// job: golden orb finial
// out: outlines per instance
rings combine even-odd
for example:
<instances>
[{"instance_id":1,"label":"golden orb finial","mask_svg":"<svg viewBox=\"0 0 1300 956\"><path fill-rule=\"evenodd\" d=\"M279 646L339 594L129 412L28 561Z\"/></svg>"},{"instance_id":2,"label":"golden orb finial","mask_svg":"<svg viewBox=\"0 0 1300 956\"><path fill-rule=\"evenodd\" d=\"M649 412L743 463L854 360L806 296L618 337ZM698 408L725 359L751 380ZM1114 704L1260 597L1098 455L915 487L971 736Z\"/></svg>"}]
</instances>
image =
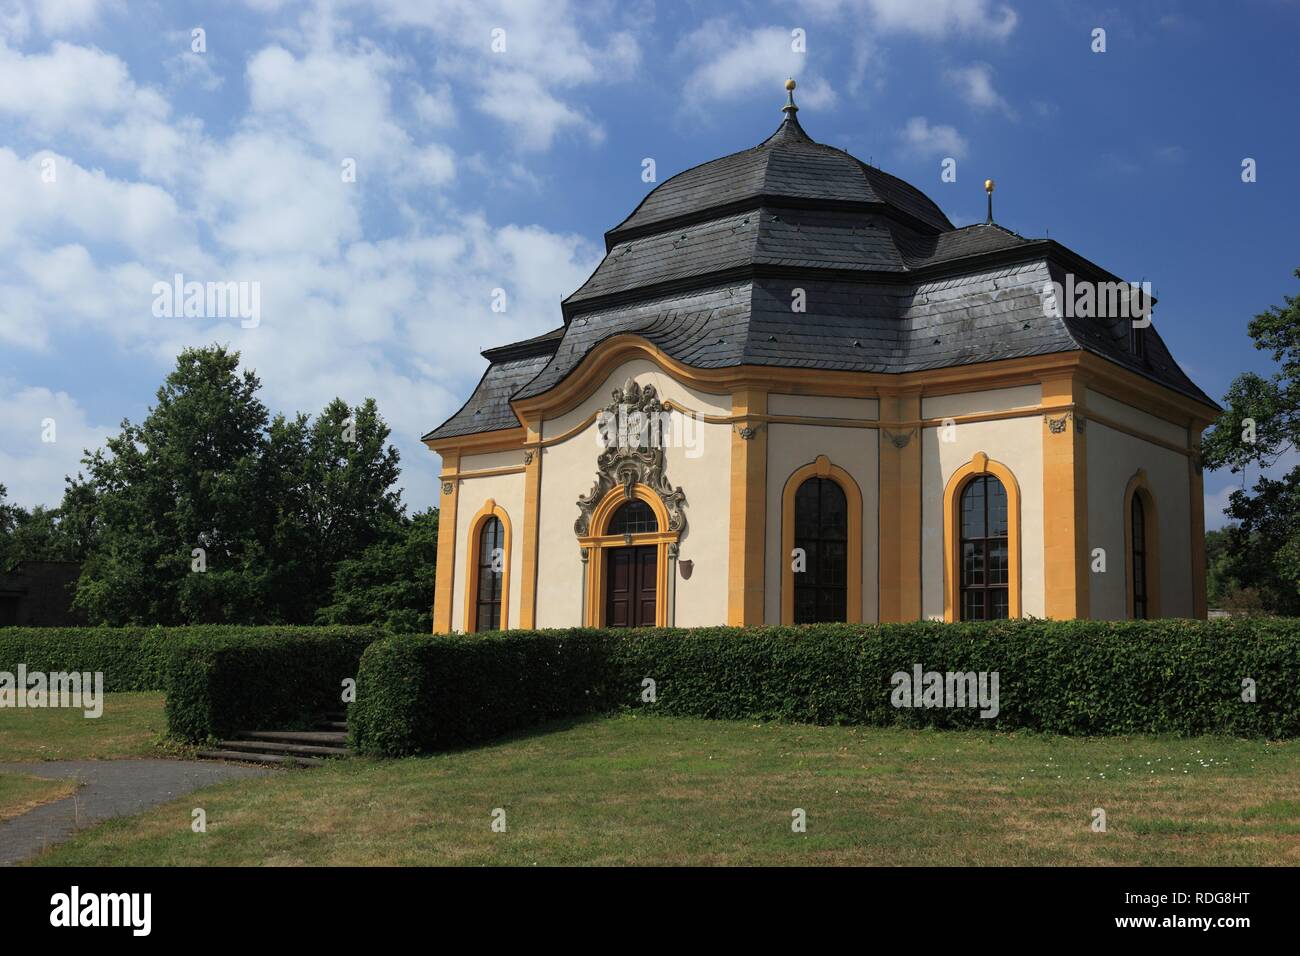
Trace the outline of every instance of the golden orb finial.
<instances>
[{"instance_id":1,"label":"golden orb finial","mask_svg":"<svg viewBox=\"0 0 1300 956\"><path fill-rule=\"evenodd\" d=\"M984 185L987 193L993 193L995 186L994 180L990 179L986 179Z\"/></svg>"},{"instance_id":2,"label":"golden orb finial","mask_svg":"<svg viewBox=\"0 0 1300 956\"><path fill-rule=\"evenodd\" d=\"M797 112L798 108L793 99L793 92L796 86L794 78L788 78L785 82L784 86L787 91L787 102L782 108L783 113L787 114L787 117L792 117Z\"/></svg>"}]
</instances>

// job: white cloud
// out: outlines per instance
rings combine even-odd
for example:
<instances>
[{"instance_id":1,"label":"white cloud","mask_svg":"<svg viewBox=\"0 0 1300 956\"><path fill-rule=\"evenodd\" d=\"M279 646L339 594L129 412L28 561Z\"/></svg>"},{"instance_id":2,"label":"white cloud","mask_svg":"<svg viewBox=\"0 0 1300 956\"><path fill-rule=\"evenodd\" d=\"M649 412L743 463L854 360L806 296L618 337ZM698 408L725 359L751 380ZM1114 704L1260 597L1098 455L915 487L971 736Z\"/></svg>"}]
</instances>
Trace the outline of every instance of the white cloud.
<instances>
[{"instance_id":1,"label":"white cloud","mask_svg":"<svg viewBox=\"0 0 1300 956\"><path fill-rule=\"evenodd\" d=\"M640 47L631 32L610 27L616 7L570 3L562 0L371 0L369 4L387 26L425 30L433 37L438 54L436 68L445 81L472 92L469 99L480 111L502 122L516 134L518 147L527 150L548 149L556 136L571 128L598 142L604 131L568 93L582 86L627 80L640 62ZM494 53L492 46L495 30L503 31L504 49ZM595 45L591 37L603 34L604 45ZM637 14L630 10L623 13L630 18Z\"/></svg>"},{"instance_id":2,"label":"white cloud","mask_svg":"<svg viewBox=\"0 0 1300 956\"><path fill-rule=\"evenodd\" d=\"M418 88L411 99L417 116L425 125L433 127L449 127L455 125L456 115L450 84L442 83L432 92Z\"/></svg>"},{"instance_id":3,"label":"white cloud","mask_svg":"<svg viewBox=\"0 0 1300 956\"><path fill-rule=\"evenodd\" d=\"M794 52L792 30L778 26L747 29L724 20L713 20L704 24L681 41L678 51L696 64L683 85L683 102L689 106L708 100L723 100L756 93L769 95L776 104L783 98L783 82L788 77L795 77L798 84L796 100L801 106L821 108L833 105L836 93L825 79L810 70L808 53Z\"/></svg>"},{"instance_id":4,"label":"white cloud","mask_svg":"<svg viewBox=\"0 0 1300 956\"><path fill-rule=\"evenodd\" d=\"M228 250L255 257L284 254L336 255L340 244L360 236L357 184L343 182L341 163L319 158L293 137L257 132L240 133L210 150L202 166L198 208L218 242Z\"/></svg>"},{"instance_id":5,"label":"white cloud","mask_svg":"<svg viewBox=\"0 0 1300 956\"><path fill-rule=\"evenodd\" d=\"M995 89L993 81L993 69L988 63L978 62L965 67L947 70L945 75L948 82L955 85L964 101L977 110L986 111L996 110L1011 118L1016 115L1008 103Z\"/></svg>"},{"instance_id":6,"label":"white cloud","mask_svg":"<svg viewBox=\"0 0 1300 956\"><path fill-rule=\"evenodd\" d=\"M528 73L498 71L486 77L476 104L480 110L515 128L520 136L519 144L527 150L544 150L549 148L555 136L566 127L584 128L591 141L598 142L603 139L603 128L585 118L582 114L551 95L534 75Z\"/></svg>"},{"instance_id":7,"label":"white cloud","mask_svg":"<svg viewBox=\"0 0 1300 956\"><path fill-rule=\"evenodd\" d=\"M31 33L34 24L46 37L79 32L98 25L105 11L122 9L121 0L0 0L0 36L9 36L19 40L26 39Z\"/></svg>"},{"instance_id":8,"label":"white cloud","mask_svg":"<svg viewBox=\"0 0 1300 956\"><path fill-rule=\"evenodd\" d=\"M105 115L119 114L128 109L153 115L165 115L167 110L162 98L134 86L126 65L120 58L97 49L58 41L45 53L26 54L10 48L0 40L0 111L20 118L42 131L57 130L74 122Z\"/></svg>"},{"instance_id":9,"label":"white cloud","mask_svg":"<svg viewBox=\"0 0 1300 956\"><path fill-rule=\"evenodd\" d=\"M843 19L846 15L855 13L865 18L875 30L885 33L903 33L938 39L954 36L1001 40L1006 39L1018 25L1018 16L1010 5L994 0L802 0L802 7L815 17Z\"/></svg>"},{"instance_id":10,"label":"white cloud","mask_svg":"<svg viewBox=\"0 0 1300 956\"><path fill-rule=\"evenodd\" d=\"M215 54L184 51L171 56L163 63L174 85L193 85L206 92L214 92L222 87L225 79L216 70L213 64L216 59Z\"/></svg>"},{"instance_id":11,"label":"white cloud","mask_svg":"<svg viewBox=\"0 0 1300 956\"><path fill-rule=\"evenodd\" d=\"M927 118L919 116L910 118L900 135L905 147L908 151L921 156L937 156L961 158L966 154L968 143L954 127L947 125L937 125L931 126Z\"/></svg>"},{"instance_id":12,"label":"white cloud","mask_svg":"<svg viewBox=\"0 0 1300 956\"><path fill-rule=\"evenodd\" d=\"M194 226L168 192L153 184L115 180L100 170L86 170L65 156L44 150L23 159L9 149L0 147L0 180L11 187L0 191L0 249L26 246L52 236L69 233L96 244L119 246L137 256L152 257L163 251L173 254L194 244ZM46 181L45 173L53 174L54 182Z\"/></svg>"},{"instance_id":13,"label":"white cloud","mask_svg":"<svg viewBox=\"0 0 1300 956\"><path fill-rule=\"evenodd\" d=\"M71 142L84 143L112 158L134 162L146 177L171 181L183 173L201 137L201 125L196 119L172 119L170 105L162 94L152 88L136 85L122 59L95 48L55 42L48 53L27 54L11 49L0 38L0 116L11 116L41 138L60 136Z\"/></svg>"},{"instance_id":14,"label":"white cloud","mask_svg":"<svg viewBox=\"0 0 1300 956\"><path fill-rule=\"evenodd\" d=\"M98 447L118 429L90 423L86 412L74 398L65 392L39 387L25 387L11 381L0 381L0 472L10 500L28 508L38 505L56 506L62 498L65 477L78 474L83 449ZM48 420L52 420L54 442L42 441L48 434Z\"/></svg>"}]
</instances>

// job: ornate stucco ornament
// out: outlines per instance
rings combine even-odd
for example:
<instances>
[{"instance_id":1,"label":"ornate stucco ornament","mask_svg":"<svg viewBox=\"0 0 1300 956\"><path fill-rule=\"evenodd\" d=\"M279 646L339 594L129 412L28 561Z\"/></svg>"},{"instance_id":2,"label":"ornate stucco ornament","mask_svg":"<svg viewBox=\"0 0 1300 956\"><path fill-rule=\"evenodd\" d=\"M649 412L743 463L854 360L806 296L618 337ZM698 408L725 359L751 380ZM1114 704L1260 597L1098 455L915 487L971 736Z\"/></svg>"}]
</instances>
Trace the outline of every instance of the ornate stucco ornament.
<instances>
[{"instance_id":1,"label":"ornate stucco ornament","mask_svg":"<svg viewBox=\"0 0 1300 956\"><path fill-rule=\"evenodd\" d=\"M913 428L905 432L892 432L886 429L882 429L885 435L894 447L898 449L906 448L915 434L917 429Z\"/></svg>"},{"instance_id":2,"label":"ornate stucco ornament","mask_svg":"<svg viewBox=\"0 0 1300 956\"><path fill-rule=\"evenodd\" d=\"M665 474L664 433L668 414L652 385L640 386L630 378L622 388L612 390L613 401L596 418L603 451L597 457L597 477L590 492L576 501L581 513L575 521L575 533L580 536L588 535L593 511L610 489L622 485L626 499L634 498L633 488L637 483L649 486L659 497L669 513L669 531L685 531L686 519L682 507L686 504L684 492L670 483Z\"/></svg>"},{"instance_id":3,"label":"ornate stucco ornament","mask_svg":"<svg viewBox=\"0 0 1300 956\"><path fill-rule=\"evenodd\" d=\"M1051 434L1063 434L1066 430L1068 425L1073 421L1076 432L1084 432L1084 421L1081 415L1076 416L1073 412L1066 412L1057 419L1045 414L1044 419Z\"/></svg>"}]
</instances>

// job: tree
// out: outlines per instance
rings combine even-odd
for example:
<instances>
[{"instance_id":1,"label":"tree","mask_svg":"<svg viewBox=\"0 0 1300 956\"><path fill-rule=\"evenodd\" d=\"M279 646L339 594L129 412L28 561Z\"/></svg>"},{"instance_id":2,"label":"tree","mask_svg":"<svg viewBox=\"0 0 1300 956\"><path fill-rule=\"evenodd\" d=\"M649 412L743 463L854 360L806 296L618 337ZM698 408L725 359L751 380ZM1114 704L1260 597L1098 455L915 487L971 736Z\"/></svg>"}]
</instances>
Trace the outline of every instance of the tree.
<instances>
[{"instance_id":1,"label":"tree","mask_svg":"<svg viewBox=\"0 0 1300 956\"><path fill-rule=\"evenodd\" d=\"M183 351L141 425L123 421L120 434L83 459L88 475L84 487L72 482L67 496L69 531L90 543L76 599L92 621L106 623L311 623L318 608L327 602L336 564L382 538L403 515L399 497L391 488L398 476L398 452L386 443L390 431L370 399L354 410L336 398L314 422L303 414L271 417L257 396L261 383L251 371L239 371L239 354L216 345Z\"/></svg>"},{"instance_id":2,"label":"tree","mask_svg":"<svg viewBox=\"0 0 1300 956\"><path fill-rule=\"evenodd\" d=\"M29 512L16 504L6 502L7 492L6 487L0 484L0 573L9 570L22 561L81 561L85 557L93 531L93 491L79 481L69 480L62 505L53 509L37 506Z\"/></svg>"},{"instance_id":3,"label":"tree","mask_svg":"<svg viewBox=\"0 0 1300 956\"><path fill-rule=\"evenodd\" d=\"M358 556L340 561L334 573L332 602L317 613L317 624L377 624L394 633L429 633L432 629L431 608L434 590L438 513L437 509L427 509L391 528L389 536L365 548Z\"/></svg>"},{"instance_id":4,"label":"tree","mask_svg":"<svg viewBox=\"0 0 1300 956\"><path fill-rule=\"evenodd\" d=\"M1251 464L1265 470L1277 464L1286 454L1300 448L1300 296L1283 296L1285 305L1273 306L1253 319L1248 328L1257 349L1269 351L1280 370L1269 379L1250 372L1236 377L1224 399L1227 409L1203 441L1203 464L1211 469L1228 466L1233 474L1243 474L1243 488L1232 493L1227 512L1238 524L1228 527L1224 571L1237 581L1241 588L1256 591L1264 607L1277 613L1300 614L1300 465L1277 480L1260 476L1250 494L1244 489L1244 473Z\"/></svg>"}]
</instances>

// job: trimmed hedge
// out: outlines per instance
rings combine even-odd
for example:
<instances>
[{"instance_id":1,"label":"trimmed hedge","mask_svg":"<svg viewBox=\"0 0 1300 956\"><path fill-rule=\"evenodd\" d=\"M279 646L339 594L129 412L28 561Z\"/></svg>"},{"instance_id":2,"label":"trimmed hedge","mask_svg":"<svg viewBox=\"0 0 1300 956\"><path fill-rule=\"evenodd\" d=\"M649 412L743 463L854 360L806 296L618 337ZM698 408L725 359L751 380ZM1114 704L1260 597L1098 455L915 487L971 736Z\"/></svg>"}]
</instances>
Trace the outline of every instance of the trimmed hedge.
<instances>
[{"instance_id":1,"label":"trimmed hedge","mask_svg":"<svg viewBox=\"0 0 1300 956\"><path fill-rule=\"evenodd\" d=\"M92 627L54 628L11 628L0 628L0 671L15 673L19 664L25 664L28 671L61 672L100 672L104 674L104 688L106 692L163 690L167 645L172 632L159 627L96 628Z\"/></svg>"},{"instance_id":2,"label":"trimmed hedge","mask_svg":"<svg viewBox=\"0 0 1300 956\"><path fill-rule=\"evenodd\" d=\"M581 629L506 633L502 635L389 637L373 644L361 659L357 701L349 715L353 746L363 753L393 756L471 744L549 719L643 705L666 714L707 718L1037 731L1079 735L1163 733L1279 738L1300 736L1300 619L1248 619L1208 622L1185 620L1126 622L1024 620L975 624L822 625L803 627L660 629L616 632ZM910 673L918 662L927 671L997 672L999 678L997 718L982 719L977 708L894 708L892 674ZM641 702L643 678L655 680L656 703ZM1256 681L1256 703L1242 702L1242 679Z\"/></svg>"},{"instance_id":3,"label":"trimmed hedge","mask_svg":"<svg viewBox=\"0 0 1300 956\"><path fill-rule=\"evenodd\" d=\"M165 710L171 735L195 743L241 730L305 728L323 712L341 708L342 680L356 675L362 651L382 633L370 626L294 627L288 626L187 626L170 628L0 628L0 671L15 672L21 662L30 671L63 672L103 672L106 692L162 690L166 695Z\"/></svg>"},{"instance_id":4,"label":"trimmed hedge","mask_svg":"<svg viewBox=\"0 0 1300 956\"><path fill-rule=\"evenodd\" d=\"M363 651L380 635L375 628L347 626L317 627L284 627L265 626L242 628L190 628L174 635L166 661L166 713L170 734L182 740L197 742L245 730L306 728L325 712L342 708L343 679L355 677Z\"/></svg>"}]
</instances>

